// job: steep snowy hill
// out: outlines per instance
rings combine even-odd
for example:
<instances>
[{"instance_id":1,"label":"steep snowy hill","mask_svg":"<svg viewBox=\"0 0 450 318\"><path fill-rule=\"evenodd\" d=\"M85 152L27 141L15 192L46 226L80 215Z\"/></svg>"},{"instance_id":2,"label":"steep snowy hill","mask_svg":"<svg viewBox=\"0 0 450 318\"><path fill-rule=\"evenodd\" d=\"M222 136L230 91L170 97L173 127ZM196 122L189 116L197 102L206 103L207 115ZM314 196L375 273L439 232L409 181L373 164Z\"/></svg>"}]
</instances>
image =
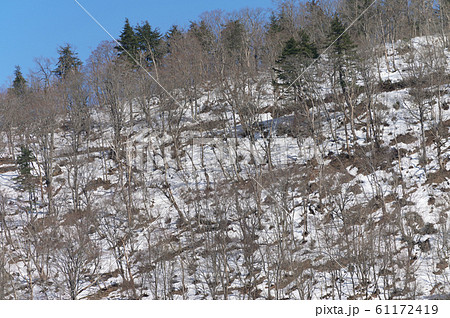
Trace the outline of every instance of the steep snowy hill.
<instances>
[{"instance_id":1,"label":"steep snowy hill","mask_svg":"<svg viewBox=\"0 0 450 318\"><path fill-rule=\"evenodd\" d=\"M118 131L113 111L99 107L90 109L90 128L77 130L59 117L54 131L37 129L35 134L14 139L14 152L7 149L11 142L7 134L2 135L3 150L0 161L0 298L72 299L260 299L405 299L450 297L450 191L450 80L448 64L450 54L438 37L423 37L386 47L386 56L354 76L346 99L337 84L321 74L331 73L326 57L310 71L317 77L294 108L288 108L289 93L272 86L270 75L263 75L241 87L231 80L222 87L202 86L202 96L194 102L166 108L158 97L147 100L133 99L120 108L122 126ZM18 163L24 153L20 146L27 144L35 157L29 160L30 175ZM368 85L368 78L378 78L378 85ZM443 75L435 72L437 65L445 70Z\"/></svg>"}]
</instances>

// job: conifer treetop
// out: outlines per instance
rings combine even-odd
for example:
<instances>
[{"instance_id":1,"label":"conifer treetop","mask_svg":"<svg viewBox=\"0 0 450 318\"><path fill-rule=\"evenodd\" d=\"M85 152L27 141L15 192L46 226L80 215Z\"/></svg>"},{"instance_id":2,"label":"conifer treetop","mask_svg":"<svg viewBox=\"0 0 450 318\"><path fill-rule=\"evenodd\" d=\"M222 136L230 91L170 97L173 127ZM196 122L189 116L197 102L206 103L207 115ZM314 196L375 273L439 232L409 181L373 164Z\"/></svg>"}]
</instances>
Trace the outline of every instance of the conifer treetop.
<instances>
[{"instance_id":1,"label":"conifer treetop","mask_svg":"<svg viewBox=\"0 0 450 318\"><path fill-rule=\"evenodd\" d=\"M14 72L15 78L13 82L12 87L13 92L17 95L22 95L25 93L27 81L26 80L23 76L20 66L15 66L15 70Z\"/></svg>"},{"instance_id":2,"label":"conifer treetop","mask_svg":"<svg viewBox=\"0 0 450 318\"><path fill-rule=\"evenodd\" d=\"M77 57L77 53L74 52L70 44L66 44L65 46L61 46L58 50L59 56L56 69L55 68L54 73L60 78L64 78L71 72L76 72L82 64L81 60Z\"/></svg>"}]
</instances>

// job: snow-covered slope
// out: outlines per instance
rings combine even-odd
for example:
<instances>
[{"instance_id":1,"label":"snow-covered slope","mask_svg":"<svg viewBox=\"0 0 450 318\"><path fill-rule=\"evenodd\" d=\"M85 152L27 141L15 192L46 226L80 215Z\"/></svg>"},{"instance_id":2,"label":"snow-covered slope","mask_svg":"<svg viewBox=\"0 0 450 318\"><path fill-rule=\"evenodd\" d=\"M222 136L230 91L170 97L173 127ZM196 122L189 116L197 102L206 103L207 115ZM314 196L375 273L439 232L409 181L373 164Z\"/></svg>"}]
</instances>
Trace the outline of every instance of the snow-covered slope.
<instances>
[{"instance_id":1,"label":"snow-covered slope","mask_svg":"<svg viewBox=\"0 0 450 318\"><path fill-rule=\"evenodd\" d=\"M450 294L449 244L450 172L449 108L450 90L448 77L427 87L423 105L418 105L412 81L411 59L428 64L419 57L440 45L435 38L427 37L390 47L373 71L382 81L372 97L359 92L354 99L354 127L345 119L351 112L326 98L334 91L328 80L318 84L320 98L312 108L281 112L274 105L283 106L270 85L262 87L249 125L241 113L227 103L218 88L197 100L201 111L192 119L188 108L180 115L179 126L162 127L164 121L156 105L151 123L134 102L132 118L122 130L120 144L116 143L107 109L92 109L93 128L75 155L70 132L60 127L56 132L53 164L53 184L51 190L44 180L44 150L37 135L29 143L36 157L33 166L34 183L32 194L20 187L17 167L6 147L7 137L3 137L4 151L0 161L1 252L0 263L3 297L9 298L59 299L63 298L218 299L299 299L448 298ZM49 212L49 190L53 197L53 211ZM367 108L370 98L372 109Z\"/></svg>"}]
</instances>

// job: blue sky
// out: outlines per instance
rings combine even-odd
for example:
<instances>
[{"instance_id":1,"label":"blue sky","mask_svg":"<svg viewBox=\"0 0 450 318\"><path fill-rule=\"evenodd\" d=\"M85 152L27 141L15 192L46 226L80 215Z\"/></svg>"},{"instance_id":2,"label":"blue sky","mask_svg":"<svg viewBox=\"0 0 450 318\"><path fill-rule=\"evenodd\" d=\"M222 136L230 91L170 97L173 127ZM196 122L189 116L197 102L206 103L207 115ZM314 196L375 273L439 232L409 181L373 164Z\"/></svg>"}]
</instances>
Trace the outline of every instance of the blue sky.
<instances>
[{"instance_id":1,"label":"blue sky","mask_svg":"<svg viewBox=\"0 0 450 318\"><path fill-rule=\"evenodd\" d=\"M0 30L2 30L0 38L0 87L7 88L13 77L14 65L20 65L25 76L35 67L34 58L43 57L56 58L58 47L67 43L72 44L83 61L88 57L90 53L101 41L110 39L107 34L96 25L77 4L74 0L20 0L8 1L2 0L0 6ZM187 26L189 21L198 19L199 15L204 12L219 9L226 11L232 11L247 7L254 8L274 8L272 0L181 0L77 0L117 39L123 27L125 18L128 17L132 25L148 20L153 27L157 27L164 32L173 24Z\"/></svg>"}]
</instances>

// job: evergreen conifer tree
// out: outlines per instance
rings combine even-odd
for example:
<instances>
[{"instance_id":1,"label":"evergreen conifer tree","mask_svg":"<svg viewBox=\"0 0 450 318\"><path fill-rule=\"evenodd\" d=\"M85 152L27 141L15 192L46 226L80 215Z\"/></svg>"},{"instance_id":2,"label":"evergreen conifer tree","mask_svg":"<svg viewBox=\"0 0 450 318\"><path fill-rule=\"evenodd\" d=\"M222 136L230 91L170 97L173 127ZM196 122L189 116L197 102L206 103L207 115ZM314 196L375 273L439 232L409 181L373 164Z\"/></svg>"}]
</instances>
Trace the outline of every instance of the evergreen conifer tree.
<instances>
[{"instance_id":1,"label":"evergreen conifer tree","mask_svg":"<svg viewBox=\"0 0 450 318\"><path fill-rule=\"evenodd\" d=\"M330 32L329 37L330 43L337 41L333 45L333 51L336 55L340 57L349 56L353 55L354 50L356 47L348 33L344 33L346 29L340 19L338 15L335 15L331 22Z\"/></svg>"},{"instance_id":2,"label":"evergreen conifer tree","mask_svg":"<svg viewBox=\"0 0 450 318\"><path fill-rule=\"evenodd\" d=\"M161 49L162 35L157 28L153 29L147 20L143 25L139 25L135 28L136 32L136 37L139 51L143 54L145 60L149 66L153 64L158 62L164 54L163 50Z\"/></svg>"},{"instance_id":3,"label":"evergreen conifer tree","mask_svg":"<svg viewBox=\"0 0 450 318\"><path fill-rule=\"evenodd\" d=\"M120 46L115 47L118 52L119 56L123 56L129 60L134 65L138 59L139 40L133 28L130 24L128 18L126 18L124 27L122 32L118 40Z\"/></svg>"},{"instance_id":4,"label":"evergreen conifer tree","mask_svg":"<svg viewBox=\"0 0 450 318\"><path fill-rule=\"evenodd\" d=\"M271 35L281 32L284 30L282 23L282 17L278 17L272 12L270 17L270 21L267 28L268 30L268 34Z\"/></svg>"},{"instance_id":5,"label":"evergreen conifer tree","mask_svg":"<svg viewBox=\"0 0 450 318\"><path fill-rule=\"evenodd\" d=\"M12 85L12 89L15 95L16 94L17 96L21 96L25 93L26 89L26 84L27 82L23 76L21 70L20 66L17 66L16 65L14 75L15 73L15 78Z\"/></svg>"},{"instance_id":6,"label":"evergreen conifer tree","mask_svg":"<svg viewBox=\"0 0 450 318\"><path fill-rule=\"evenodd\" d=\"M21 146L21 152L16 161L17 164L19 169L19 173L18 180L19 180L21 184L25 184L30 179L31 175L31 163L34 159L34 156L32 152L29 148L25 146Z\"/></svg>"},{"instance_id":7,"label":"evergreen conifer tree","mask_svg":"<svg viewBox=\"0 0 450 318\"><path fill-rule=\"evenodd\" d=\"M65 78L70 72L74 72L78 71L78 69L82 64L81 60L77 57L77 53L73 52L73 51L69 43L64 46L60 47L58 51L59 55L57 66L54 72L59 78Z\"/></svg>"},{"instance_id":8,"label":"evergreen conifer tree","mask_svg":"<svg viewBox=\"0 0 450 318\"><path fill-rule=\"evenodd\" d=\"M212 49L214 36L211 31L208 27L204 20L201 20L200 23L195 22L191 22L188 32L194 35L194 36L199 42L205 52L210 52Z\"/></svg>"},{"instance_id":9,"label":"evergreen conifer tree","mask_svg":"<svg viewBox=\"0 0 450 318\"><path fill-rule=\"evenodd\" d=\"M282 80L284 84L290 85L290 80L293 80L295 76L295 71L297 64L295 60L297 56L300 52L298 45L298 43L292 36L285 44L283 48L282 53L280 57L276 62L281 68L276 70L278 79Z\"/></svg>"},{"instance_id":10,"label":"evergreen conifer tree","mask_svg":"<svg viewBox=\"0 0 450 318\"><path fill-rule=\"evenodd\" d=\"M20 155L16 158L16 163L18 166L19 175L15 179L16 183L17 181L23 191L27 191L29 195L30 209L33 209L34 193L33 178L31 173L32 169L32 163L35 159L35 158L31 150L26 146L21 146L21 151Z\"/></svg>"},{"instance_id":11,"label":"evergreen conifer tree","mask_svg":"<svg viewBox=\"0 0 450 318\"><path fill-rule=\"evenodd\" d=\"M171 53L172 49L173 42L183 36L183 34L179 29L177 25L173 25L168 31L165 36L165 40L167 48L167 53Z\"/></svg>"},{"instance_id":12,"label":"evergreen conifer tree","mask_svg":"<svg viewBox=\"0 0 450 318\"><path fill-rule=\"evenodd\" d=\"M348 33L344 33L346 28L345 27L338 16L339 15L335 15L331 22L329 37L330 44L334 42L332 47L331 56L333 61L335 72L337 72L339 77L339 83L344 93L346 89L345 70L350 67L355 58L355 52L356 46L351 39L350 35Z\"/></svg>"},{"instance_id":13,"label":"evergreen conifer tree","mask_svg":"<svg viewBox=\"0 0 450 318\"><path fill-rule=\"evenodd\" d=\"M167 31L166 36L168 38L174 38L178 37L182 35L182 31L180 30L178 25L172 25L170 29Z\"/></svg>"},{"instance_id":14,"label":"evergreen conifer tree","mask_svg":"<svg viewBox=\"0 0 450 318\"><path fill-rule=\"evenodd\" d=\"M244 26L241 21L237 20L232 20L227 23L224 27L223 32L222 30L222 35L226 50L229 55L235 54L241 50L244 44L244 33L245 31Z\"/></svg>"},{"instance_id":15,"label":"evergreen conifer tree","mask_svg":"<svg viewBox=\"0 0 450 318\"><path fill-rule=\"evenodd\" d=\"M299 43L299 55L305 60L312 59L316 59L319 55L316 47L315 44L310 41L310 37L309 36L304 30L300 30L299 35L300 38Z\"/></svg>"},{"instance_id":16,"label":"evergreen conifer tree","mask_svg":"<svg viewBox=\"0 0 450 318\"><path fill-rule=\"evenodd\" d=\"M299 40L295 40L293 36L286 42L283 48L282 53L278 60L276 62L278 67L275 70L277 77L276 85L287 86L293 87L295 92L295 98L297 98L298 90L302 84L302 79L299 77L302 73L318 56L317 48L315 46L310 40L308 34L301 29L299 32Z\"/></svg>"}]
</instances>

